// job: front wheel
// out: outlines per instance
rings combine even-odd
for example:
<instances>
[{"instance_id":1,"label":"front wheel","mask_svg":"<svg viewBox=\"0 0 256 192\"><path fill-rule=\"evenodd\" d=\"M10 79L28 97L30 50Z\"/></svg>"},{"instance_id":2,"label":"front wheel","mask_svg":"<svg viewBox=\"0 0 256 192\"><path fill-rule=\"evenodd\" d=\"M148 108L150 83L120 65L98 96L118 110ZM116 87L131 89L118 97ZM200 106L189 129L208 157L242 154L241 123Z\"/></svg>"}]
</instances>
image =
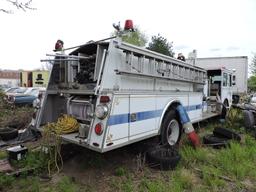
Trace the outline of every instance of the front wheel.
<instances>
[{"instance_id":1,"label":"front wheel","mask_svg":"<svg viewBox=\"0 0 256 192\"><path fill-rule=\"evenodd\" d=\"M177 145L179 142L181 134L181 127L176 114L175 110L172 110L168 112L164 118L164 119L162 123L161 130L161 140L162 144L167 144L171 146Z\"/></svg>"}]
</instances>

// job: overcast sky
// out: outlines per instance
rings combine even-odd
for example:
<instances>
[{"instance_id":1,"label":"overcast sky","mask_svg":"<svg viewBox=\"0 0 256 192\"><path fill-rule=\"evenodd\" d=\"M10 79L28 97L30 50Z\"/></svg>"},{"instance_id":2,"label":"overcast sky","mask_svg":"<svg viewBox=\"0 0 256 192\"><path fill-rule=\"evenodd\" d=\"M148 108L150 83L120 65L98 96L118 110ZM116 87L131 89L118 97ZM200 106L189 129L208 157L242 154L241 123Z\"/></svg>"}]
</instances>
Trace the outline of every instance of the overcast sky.
<instances>
[{"instance_id":1,"label":"overcast sky","mask_svg":"<svg viewBox=\"0 0 256 192\"><path fill-rule=\"evenodd\" d=\"M113 30L112 23L117 23L119 20L123 26L125 19L132 19L135 25L138 25L143 32L150 38L158 33L173 42L175 54L182 52L186 56L194 49L196 49L199 57L232 56L248 56L250 61L253 52L256 52L256 0L156 0L130 0L126 1L116 0L95 0L91 1L79 0L66 1L62 0L33 0L32 6L38 10L25 12L14 10L14 14L8 14L0 12L1 29L0 32L0 69L20 69L29 70L41 68L42 64L39 59L44 59L46 53L51 53L57 39L63 39L65 48L83 44L90 40L97 40L109 37ZM0 0L0 8L13 8L3 0Z\"/></svg>"}]
</instances>

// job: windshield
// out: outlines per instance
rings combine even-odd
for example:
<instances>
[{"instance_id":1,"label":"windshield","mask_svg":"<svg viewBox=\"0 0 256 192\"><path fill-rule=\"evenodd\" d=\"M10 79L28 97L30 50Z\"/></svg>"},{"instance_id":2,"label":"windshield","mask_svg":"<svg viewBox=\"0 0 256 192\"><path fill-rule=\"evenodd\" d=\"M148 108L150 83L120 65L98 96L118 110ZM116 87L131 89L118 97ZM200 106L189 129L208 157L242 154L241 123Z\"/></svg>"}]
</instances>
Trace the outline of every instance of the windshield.
<instances>
[{"instance_id":1,"label":"windshield","mask_svg":"<svg viewBox=\"0 0 256 192\"><path fill-rule=\"evenodd\" d=\"M14 93L15 89L16 90L20 88L8 88L10 89L6 90L6 93Z\"/></svg>"},{"instance_id":2,"label":"windshield","mask_svg":"<svg viewBox=\"0 0 256 192\"><path fill-rule=\"evenodd\" d=\"M27 89L24 93L24 94L29 95L37 95L39 91L39 89L35 88L31 89Z\"/></svg>"},{"instance_id":3,"label":"windshield","mask_svg":"<svg viewBox=\"0 0 256 192\"><path fill-rule=\"evenodd\" d=\"M23 93L28 89L26 88L19 88L15 90L14 89L13 93Z\"/></svg>"}]
</instances>

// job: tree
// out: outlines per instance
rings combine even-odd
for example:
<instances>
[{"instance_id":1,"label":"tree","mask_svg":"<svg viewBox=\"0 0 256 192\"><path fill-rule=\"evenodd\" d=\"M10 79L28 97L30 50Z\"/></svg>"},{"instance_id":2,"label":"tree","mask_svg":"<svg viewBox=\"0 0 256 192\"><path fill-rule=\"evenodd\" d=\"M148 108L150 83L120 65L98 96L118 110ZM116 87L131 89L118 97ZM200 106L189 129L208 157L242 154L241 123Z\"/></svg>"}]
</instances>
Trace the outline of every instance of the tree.
<instances>
[{"instance_id":1,"label":"tree","mask_svg":"<svg viewBox=\"0 0 256 192\"><path fill-rule=\"evenodd\" d=\"M147 49L160 53L161 53L165 55L173 57L174 55L173 48L172 50L173 46L173 42L169 43L167 39L163 37L159 34L157 36L153 36L151 39L151 43L150 41L148 48L147 46Z\"/></svg>"},{"instance_id":2,"label":"tree","mask_svg":"<svg viewBox=\"0 0 256 192\"><path fill-rule=\"evenodd\" d=\"M254 55L251 63L250 66L251 73L255 76L256 76L256 52Z\"/></svg>"},{"instance_id":3,"label":"tree","mask_svg":"<svg viewBox=\"0 0 256 192\"><path fill-rule=\"evenodd\" d=\"M135 31L133 32L131 32L123 36L122 35L122 40L131 44L136 45L141 47L145 46L145 45L147 42L147 38L145 34L137 27L135 27Z\"/></svg>"},{"instance_id":4,"label":"tree","mask_svg":"<svg viewBox=\"0 0 256 192\"><path fill-rule=\"evenodd\" d=\"M147 42L147 37L145 33L140 30L138 26L135 26L135 28L133 32L129 32L124 34L121 36L122 40L123 41L137 46L144 47ZM122 33L122 30L120 28L120 24L118 25L114 25L120 30L119 32L121 31ZM112 35L116 35L118 34L118 31L116 31L112 33Z\"/></svg>"},{"instance_id":5,"label":"tree","mask_svg":"<svg viewBox=\"0 0 256 192\"><path fill-rule=\"evenodd\" d=\"M11 6L15 7L19 10L23 10L25 12L27 10L35 10L35 8L31 7L32 1L33 0L5 0L7 4L7 6L10 6L11 3ZM14 13L13 9L10 9L0 8L0 12L8 13L10 14Z\"/></svg>"},{"instance_id":6,"label":"tree","mask_svg":"<svg viewBox=\"0 0 256 192\"><path fill-rule=\"evenodd\" d=\"M256 91L256 76L251 76L248 80L248 87L249 91Z\"/></svg>"},{"instance_id":7,"label":"tree","mask_svg":"<svg viewBox=\"0 0 256 192\"><path fill-rule=\"evenodd\" d=\"M255 53L251 62L250 67L250 68L252 75L248 80L248 87L249 91L256 91L256 53Z\"/></svg>"}]
</instances>

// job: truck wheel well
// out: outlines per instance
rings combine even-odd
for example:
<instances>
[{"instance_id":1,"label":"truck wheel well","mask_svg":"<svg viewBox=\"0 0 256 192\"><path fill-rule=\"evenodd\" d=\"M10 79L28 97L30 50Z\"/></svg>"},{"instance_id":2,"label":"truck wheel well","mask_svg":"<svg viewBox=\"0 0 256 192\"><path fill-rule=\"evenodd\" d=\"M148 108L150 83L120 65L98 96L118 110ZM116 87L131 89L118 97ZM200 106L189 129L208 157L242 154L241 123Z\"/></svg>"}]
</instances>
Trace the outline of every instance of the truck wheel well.
<instances>
[{"instance_id":1,"label":"truck wheel well","mask_svg":"<svg viewBox=\"0 0 256 192\"><path fill-rule=\"evenodd\" d=\"M180 119L179 115L176 110L177 106L181 104L179 101L175 101L173 102L172 102L164 112L163 116L161 117L161 121L159 125L159 134L161 133L162 125L164 119L169 112L169 111L174 110L175 110L179 123L180 123Z\"/></svg>"}]
</instances>

